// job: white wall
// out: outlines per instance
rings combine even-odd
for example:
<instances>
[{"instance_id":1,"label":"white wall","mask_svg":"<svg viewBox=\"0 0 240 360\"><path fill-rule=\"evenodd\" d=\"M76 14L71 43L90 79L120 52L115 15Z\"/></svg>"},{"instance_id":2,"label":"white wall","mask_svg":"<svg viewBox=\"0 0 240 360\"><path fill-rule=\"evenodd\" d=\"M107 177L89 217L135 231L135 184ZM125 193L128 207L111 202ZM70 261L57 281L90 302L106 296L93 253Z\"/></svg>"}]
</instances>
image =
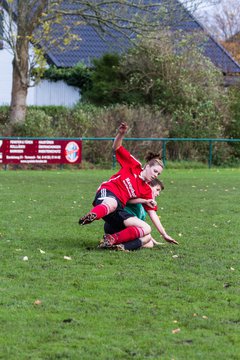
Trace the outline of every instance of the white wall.
<instances>
[{"instance_id":1,"label":"white wall","mask_svg":"<svg viewBox=\"0 0 240 360\"><path fill-rule=\"evenodd\" d=\"M34 87L29 88L27 100L27 104L30 105L44 106L45 105L60 105L68 107L73 107L80 99L79 89L69 86L63 81L51 82L46 80L42 80L39 84Z\"/></svg>"},{"instance_id":2,"label":"white wall","mask_svg":"<svg viewBox=\"0 0 240 360\"><path fill-rule=\"evenodd\" d=\"M27 105L62 105L67 107L71 107L75 105L80 99L79 89L69 86L63 81L53 82L42 80L38 85L29 88L28 92L27 101ZM5 48L0 51L0 105L10 105L11 100L12 78L12 54Z\"/></svg>"},{"instance_id":3,"label":"white wall","mask_svg":"<svg viewBox=\"0 0 240 360\"><path fill-rule=\"evenodd\" d=\"M80 99L79 89L69 86L63 81L51 82L43 79L40 83L33 87L30 87L28 91L27 101L27 105L62 105L67 107L71 107L75 105ZM5 48L0 51L0 105L10 105L11 99L12 77L12 55Z\"/></svg>"},{"instance_id":4,"label":"white wall","mask_svg":"<svg viewBox=\"0 0 240 360\"><path fill-rule=\"evenodd\" d=\"M12 56L6 49L2 49L1 51L0 49L0 105L9 105L10 103L11 98L12 78Z\"/></svg>"}]
</instances>

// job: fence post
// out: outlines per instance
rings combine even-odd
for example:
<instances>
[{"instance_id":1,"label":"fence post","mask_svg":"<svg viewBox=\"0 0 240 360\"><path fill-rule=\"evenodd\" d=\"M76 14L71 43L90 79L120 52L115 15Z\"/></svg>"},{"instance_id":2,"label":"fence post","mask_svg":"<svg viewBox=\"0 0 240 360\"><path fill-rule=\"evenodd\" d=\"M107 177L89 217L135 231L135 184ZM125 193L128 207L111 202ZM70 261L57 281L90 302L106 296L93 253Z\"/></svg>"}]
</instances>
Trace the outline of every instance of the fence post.
<instances>
[{"instance_id":1,"label":"fence post","mask_svg":"<svg viewBox=\"0 0 240 360\"><path fill-rule=\"evenodd\" d=\"M208 163L208 167L211 168L212 164L212 142L210 139L209 144L209 156Z\"/></svg>"},{"instance_id":2,"label":"fence post","mask_svg":"<svg viewBox=\"0 0 240 360\"><path fill-rule=\"evenodd\" d=\"M166 165L166 142L167 141L163 140L162 149L162 158L164 166Z\"/></svg>"}]
</instances>

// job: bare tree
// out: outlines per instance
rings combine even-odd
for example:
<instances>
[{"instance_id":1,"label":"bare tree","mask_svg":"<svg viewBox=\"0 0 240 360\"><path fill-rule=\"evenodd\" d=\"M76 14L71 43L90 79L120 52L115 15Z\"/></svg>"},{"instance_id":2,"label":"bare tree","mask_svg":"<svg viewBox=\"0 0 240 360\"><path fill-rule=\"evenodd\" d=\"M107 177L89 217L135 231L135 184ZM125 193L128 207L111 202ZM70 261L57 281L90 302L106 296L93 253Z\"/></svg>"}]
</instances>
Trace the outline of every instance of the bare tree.
<instances>
[{"instance_id":1,"label":"bare tree","mask_svg":"<svg viewBox=\"0 0 240 360\"><path fill-rule=\"evenodd\" d=\"M147 33L159 29L176 20L176 16L170 14L176 12L176 4L179 4L174 0L151 1L137 0L133 1L129 0L57 0L0 0L0 4L7 12L9 16L7 21L3 21L4 27L4 39L8 44L13 54L13 67L12 90L10 118L10 123L24 123L26 112L26 102L28 87L30 86L31 70L34 64L44 65L44 53L47 47L55 46L60 46L58 51L62 51L64 46L69 45L71 40L77 40L77 36L74 36L71 29L64 20L67 17L74 17L74 21L77 26L87 25L91 25L100 36L116 32L129 40L139 34ZM185 5L194 4L201 2L201 0L184 0ZM178 20L182 22L181 7L178 7ZM56 36L55 30L61 26L61 37ZM33 55L30 60L29 53L29 48L33 44ZM80 40L78 45L82 46Z\"/></svg>"},{"instance_id":2,"label":"bare tree","mask_svg":"<svg viewBox=\"0 0 240 360\"><path fill-rule=\"evenodd\" d=\"M202 22L207 29L213 34L216 39L224 41L230 38L240 31L240 0L221 0L219 3L209 8L201 13L202 17Z\"/></svg>"}]
</instances>

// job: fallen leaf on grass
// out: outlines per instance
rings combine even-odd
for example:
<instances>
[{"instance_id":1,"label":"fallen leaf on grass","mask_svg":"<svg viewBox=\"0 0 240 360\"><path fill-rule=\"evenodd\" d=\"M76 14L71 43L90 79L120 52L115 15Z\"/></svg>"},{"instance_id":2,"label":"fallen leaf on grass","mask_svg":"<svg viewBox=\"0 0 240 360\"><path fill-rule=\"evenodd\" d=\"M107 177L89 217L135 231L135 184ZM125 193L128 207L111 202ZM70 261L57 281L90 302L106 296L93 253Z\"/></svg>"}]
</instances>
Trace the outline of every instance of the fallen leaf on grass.
<instances>
[{"instance_id":1,"label":"fallen leaf on grass","mask_svg":"<svg viewBox=\"0 0 240 360\"><path fill-rule=\"evenodd\" d=\"M232 267L229 269L233 271L236 269Z\"/></svg>"},{"instance_id":2,"label":"fallen leaf on grass","mask_svg":"<svg viewBox=\"0 0 240 360\"><path fill-rule=\"evenodd\" d=\"M40 249L39 250L41 254L45 254L45 251L44 251Z\"/></svg>"},{"instance_id":3,"label":"fallen leaf on grass","mask_svg":"<svg viewBox=\"0 0 240 360\"><path fill-rule=\"evenodd\" d=\"M180 328L177 328L172 330L172 334L175 334L180 332L181 331Z\"/></svg>"},{"instance_id":4,"label":"fallen leaf on grass","mask_svg":"<svg viewBox=\"0 0 240 360\"><path fill-rule=\"evenodd\" d=\"M67 260L72 260L72 258L68 256L64 256L64 259Z\"/></svg>"},{"instance_id":5,"label":"fallen leaf on grass","mask_svg":"<svg viewBox=\"0 0 240 360\"><path fill-rule=\"evenodd\" d=\"M41 305L42 304L41 300L38 299L34 301L34 305Z\"/></svg>"},{"instance_id":6,"label":"fallen leaf on grass","mask_svg":"<svg viewBox=\"0 0 240 360\"><path fill-rule=\"evenodd\" d=\"M178 255L173 255L172 258L178 258Z\"/></svg>"},{"instance_id":7,"label":"fallen leaf on grass","mask_svg":"<svg viewBox=\"0 0 240 360\"><path fill-rule=\"evenodd\" d=\"M201 317L204 319L208 319L208 317L204 315Z\"/></svg>"},{"instance_id":8,"label":"fallen leaf on grass","mask_svg":"<svg viewBox=\"0 0 240 360\"><path fill-rule=\"evenodd\" d=\"M222 286L225 288L227 288L231 286L231 284L230 283L226 283Z\"/></svg>"}]
</instances>

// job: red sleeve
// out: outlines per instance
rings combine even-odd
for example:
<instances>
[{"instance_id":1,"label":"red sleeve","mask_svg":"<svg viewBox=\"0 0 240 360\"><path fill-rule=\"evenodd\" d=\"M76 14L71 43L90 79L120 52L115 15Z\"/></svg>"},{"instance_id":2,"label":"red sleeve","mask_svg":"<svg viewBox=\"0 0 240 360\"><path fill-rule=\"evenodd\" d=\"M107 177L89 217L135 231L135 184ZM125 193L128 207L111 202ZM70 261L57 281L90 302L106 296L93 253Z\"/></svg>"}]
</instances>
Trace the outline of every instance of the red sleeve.
<instances>
[{"instance_id":1,"label":"red sleeve","mask_svg":"<svg viewBox=\"0 0 240 360\"><path fill-rule=\"evenodd\" d=\"M144 208L146 211L151 210L153 210L157 212L158 208L157 205L153 208L154 207L150 207L144 204L142 204Z\"/></svg>"},{"instance_id":2,"label":"red sleeve","mask_svg":"<svg viewBox=\"0 0 240 360\"><path fill-rule=\"evenodd\" d=\"M122 146L120 146L116 151L116 158L117 160L121 166L121 167L128 166L130 167L141 166L141 163L131 155L129 151L127 150Z\"/></svg>"}]
</instances>

